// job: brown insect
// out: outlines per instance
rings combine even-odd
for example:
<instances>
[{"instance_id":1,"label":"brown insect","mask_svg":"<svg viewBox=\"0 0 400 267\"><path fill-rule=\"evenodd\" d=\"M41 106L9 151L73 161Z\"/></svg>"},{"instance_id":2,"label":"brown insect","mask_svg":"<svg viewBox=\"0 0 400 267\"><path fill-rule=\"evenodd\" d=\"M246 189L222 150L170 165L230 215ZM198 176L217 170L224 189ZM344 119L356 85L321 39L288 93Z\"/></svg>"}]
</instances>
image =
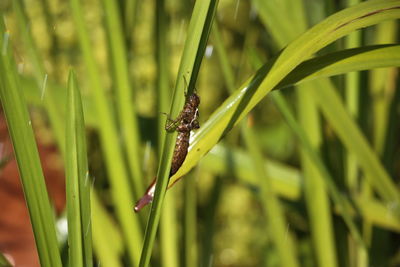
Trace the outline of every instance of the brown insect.
<instances>
[{"instance_id":1,"label":"brown insect","mask_svg":"<svg viewBox=\"0 0 400 267\"><path fill-rule=\"evenodd\" d=\"M198 95L194 91L194 93L186 97L186 101L183 109L175 120L167 118L167 122L165 128L167 132L177 131L178 135L176 141L173 155L169 177L173 176L179 169L183 163L188 153L190 133L191 131L200 127L198 121L199 113L198 108L200 103L200 99ZM152 183L146 191L142 198L136 203L134 210L137 212L141 209L146 205L152 201L154 195L156 178Z\"/></svg>"}]
</instances>

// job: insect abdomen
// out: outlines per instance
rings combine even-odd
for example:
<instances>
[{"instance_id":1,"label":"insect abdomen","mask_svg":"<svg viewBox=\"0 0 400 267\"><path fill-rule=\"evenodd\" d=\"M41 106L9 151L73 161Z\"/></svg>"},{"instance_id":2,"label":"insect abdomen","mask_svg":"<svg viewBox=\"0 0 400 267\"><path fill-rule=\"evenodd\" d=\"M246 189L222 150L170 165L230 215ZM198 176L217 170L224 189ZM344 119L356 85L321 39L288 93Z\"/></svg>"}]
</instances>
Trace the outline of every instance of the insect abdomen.
<instances>
[{"instance_id":1,"label":"insect abdomen","mask_svg":"<svg viewBox=\"0 0 400 267\"><path fill-rule=\"evenodd\" d=\"M174 175L178 170L183 163L185 159L188 152L189 144L190 132L179 132L177 137L173 156L171 165L170 176Z\"/></svg>"}]
</instances>

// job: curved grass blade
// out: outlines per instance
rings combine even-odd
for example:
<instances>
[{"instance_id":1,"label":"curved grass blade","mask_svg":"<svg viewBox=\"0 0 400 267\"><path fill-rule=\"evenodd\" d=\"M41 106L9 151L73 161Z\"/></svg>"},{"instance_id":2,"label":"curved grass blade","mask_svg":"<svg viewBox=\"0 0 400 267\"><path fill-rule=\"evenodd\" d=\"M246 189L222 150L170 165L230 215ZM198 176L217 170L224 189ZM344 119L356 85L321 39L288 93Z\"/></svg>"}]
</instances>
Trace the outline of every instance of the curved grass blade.
<instances>
[{"instance_id":1,"label":"curved grass blade","mask_svg":"<svg viewBox=\"0 0 400 267\"><path fill-rule=\"evenodd\" d=\"M383 46L364 47L336 52L323 56L308 60L301 64L297 67L277 85L274 89L281 89L295 84L327 77L331 75L338 75L346 72L362 70L378 67L400 66L400 45L381 45ZM188 157L177 174L172 177L169 186L172 186L174 182L190 170L205 153L201 153L198 157L192 154L192 145L189 149ZM207 124L214 120L218 120L223 114L217 115L215 111L209 120L199 131L204 131L204 136L208 136L211 129L207 129ZM229 110L223 110L223 107L227 109L232 108L232 95L220 108L218 112L226 113ZM211 145L206 141L200 142L196 148L201 152L203 148L210 149ZM189 164L192 157L196 158L195 164ZM244 95L239 95L237 90L233 96L240 98ZM211 124L219 125L217 121ZM195 140L199 137L196 133ZM315 67L317 65L320 67Z\"/></svg>"},{"instance_id":2,"label":"curved grass blade","mask_svg":"<svg viewBox=\"0 0 400 267\"><path fill-rule=\"evenodd\" d=\"M280 89L325 77L329 77L355 71L396 66L400 65L400 45L376 45L357 48L335 52L313 58L302 63L286 76L274 89ZM34 81L28 77L20 76L21 82L25 89L24 91L28 103L32 103L38 106L43 106L38 88ZM85 118L87 125L93 127L99 127L93 101L84 97L83 99ZM63 88L57 85L54 101L61 104L65 98L65 94L62 92ZM160 123L162 129L164 130L165 116ZM52 87L56 87L53 83ZM159 109L164 111L167 109Z\"/></svg>"},{"instance_id":3,"label":"curved grass blade","mask_svg":"<svg viewBox=\"0 0 400 267\"><path fill-rule=\"evenodd\" d=\"M393 66L399 66L400 62L400 45L394 44L389 44L385 45L376 45L357 48L348 49L313 58L304 62L297 67L280 82L277 88L284 88L296 84L301 84L305 82L312 81L316 79L334 76L350 72Z\"/></svg>"},{"instance_id":4,"label":"curved grass blade","mask_svg":"<svg viewBox=\"0 0 400 267\"><path fill-rule=\"evenodd\" d=\"M215 14L218 1L214 0L205 0L203 1L197 1L195 5L189 26L188 33L179 69L172 102L170 114L173 118L177 116L179 112L182 108L184 103L184 81L189 74L189 87L187 93L190 94L194 89L194 80L192 78L192 74L196 77L204 52L213 19ZM139 266L144 267L148 266L160 216L163 201L169 178L169 174L174 146L177 134L175 132L166 134L157 175L157 181L155 189L154 200L151 206L151 210L148 223L146 229L145 239Z\"/></svg>"},{"instance_id":5,"label":"curved grass blade","mask_svg":"<svg viewBox=\"0 0 400 267\"><path fill-rule=\"evenodd\" d=\"M170 180L170 184L172 184L194 166L202 156L210 150L221 138L269 92L276 87L281 80L291 71L303 61L323 47L335 40L361 27L366 27L385 20L400 17L400 1L385 1L380 0L365 2L357 6L346 9L331 16L309 30L293 42L285 49L272 61L265 65L237 91L228 98L194 136L186 160L180 169ZM377 180L389 180L388 176L383 171ZM391 194L390 197L394 202L398 198L397 194ZM379 164L379 160L375 157L374 161Z\"/></svg>"},{"instance_id":6,"label":"curved grass blade","mask_svg":"<svg viewBox=\"0 0 400 267\"><path fill-rule=\"evenodd\" d=\"M69 112L66 121L66 179L68 227L69 261L69 266L92 266L92 240L90 198L90 184L88 172L88 167L86 147L86 142L85 127L81 99L79 90L74 72L71 70L69 74L68 83L67 109Z\"/></svg>"},{"instance_id":7,"label":"curved grass blade","mask_svg":"<svg viewBox=\"0 0 400 267\"><path fill-rule=\"evenodd\" d=\"M307 216L309 221L311 238L317 265L328 267L335 267L337 266L335 241L333 235L331 208L329 197L321 172L319 172L314 163L307 154L304 144L299 146L301 165L301 169L304 176L304 199L307 209ZM267 1L256 1L261 20L266 28L272 35L276 43L281 48L307 29L307 25L306 12L304 8L305 3L302 1L296 1L296 7L293 1L282 1L283 4L275 5L271 2ZM297 116L304 132L317 154L321 145L320 118L317 107L309 92L305 87L313 87L313 83L308 83L304 85L297 85L297 89L295 93L297 97ZM309 14L313 14L313 10L307 10ZM280 16L276 14L285 14L285 16ZM291 17L290 21L284 17ZM325 177L325 179L330 179L330 177ZM350 216L347 212L346 216Z\"/></svg>"},{"instance_id":8,"label":"curved grass blade","mask_svg":"<svg viewBox=\"0 0 400 267\"><path fill-rule=\"evenodd\" d=\"M38 152L32 127L24 97L19 82L15 64L12 57L11 46L8 42L9 33L5 31L5 27L2 20L0 20L0 90L0 96L14 150L15 156L17 161L20 177L31 221L41 265L45 267L56 267L61 266L61 261L55 229L54 217L47 192Z\"/></svg>"}]
</instances>

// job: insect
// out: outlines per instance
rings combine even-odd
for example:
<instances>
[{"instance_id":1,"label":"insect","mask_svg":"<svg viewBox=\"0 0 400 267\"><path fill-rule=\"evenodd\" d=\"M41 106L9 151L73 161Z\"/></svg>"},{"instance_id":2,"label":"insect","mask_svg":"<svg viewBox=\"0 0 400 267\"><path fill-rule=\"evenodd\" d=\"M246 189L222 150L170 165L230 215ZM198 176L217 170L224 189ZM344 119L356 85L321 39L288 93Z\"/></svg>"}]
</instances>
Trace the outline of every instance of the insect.
<instances>
[{"instance_id":1,"label":"insect","mask_svg":"<svg viewBox=\"0 0 400 267\"><path fill-rule=\"evenodd\" d=\"M190 134L191 130L197 129L199 128L198 115L199 117L198 107L200 103L200 98L196 93L192 93L187 99L183 109L176 120L168 119L165 129L168 131L172 131L176 130L178 133L172 160L170 173L170 177L176 173L183 163L186 157L188 151Z\"/></svg>"},{"instance_id":2,"label":"insect","mask_svg":"<svg viewBox=\"0 0 400 267\"><path fill-rule=\"evenodd\" d=\"M195 92L188 96L186 94L186 99L185 104L182 110L176 119L174 120L168 117L167 122L165 126L165 130L169 132L177 131L178 133L176 141L172 159L170 172L169 177L173 176L179 169L183 163L187 155L189 146L190 133L191 131L200 127L198 121L199 113L198 109L200 102L200 98ZM144 195L136 204L134 209L136 213L146 205L152 201L154 195L156 178L152 183L146 191Z\"/></svg>"}]
</instances>

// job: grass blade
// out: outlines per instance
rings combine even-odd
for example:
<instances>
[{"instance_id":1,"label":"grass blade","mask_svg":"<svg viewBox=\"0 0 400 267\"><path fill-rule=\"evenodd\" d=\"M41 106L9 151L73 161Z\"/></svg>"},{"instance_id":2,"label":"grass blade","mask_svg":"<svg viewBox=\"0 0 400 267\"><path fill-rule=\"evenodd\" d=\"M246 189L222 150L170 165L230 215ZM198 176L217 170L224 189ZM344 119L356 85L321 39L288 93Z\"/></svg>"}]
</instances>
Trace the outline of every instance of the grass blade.
<instances>
[{"instance_id":1,"label":"grass blade","mask_svg":"<svg viewBox=\"0 0 400 267\"><path fill-rule=\"evenodd\" d=\"M120 146L116 145L117 140L119 140L110 104L107 100L106 93L102 85L101 78L93 53L89 39L89 35L84 21L82 8L79 0L71 0L70 3L73 16L76 26L83 55L84 61L88 71L89 81L92 91L96 113L101 120L98 125L99 127L100 138L107 168L109 181L111 186L111 192L114 202L118 219L122 227L124 237L127 245L127 249L132 265L136 265L140 255L140 249L142 242L142 235L141 228L138 216L134 216L132 209L129 203L133 203L133 198L127 172L126 166L124 163L122 151Z\"/></svg>"},{"instance_id":2,"label":"grass blade","mask_svg":"<svg viewBox=\"0 0 400 267\"><path fill-rule=\"evenodd\" d=\"M1 47L0 58L0 71L1 75L0 96L15 154L25 197L29 212L41 265L45 267L56 267L61 266L61 261L55 229L54 218L46 188L43 173L32 127L24 97L19 82L18 77L10 48L11 46L8 42L9 34L5 31L5 27L2 20L0 20L0 41Z\"/></svg>"},{"instance_id":3,"label":"grass blade","mask_svg":"<svg viewBox=\"0 0 400 267\"><path fill-rule=\"evenodd\" d=\"M18 25L23 37L24 43L27 45L29 58L34 70L34 75L37 85L38 93L41 95L40 100L43 102L50 120L51 125L54 132L57 143L60 150L64 155L64 126L62 122L59 107L61 107L56 105L54 88L52 87L47 88L47 73L43 62L28 26L30 24L24 10L22 0L12 1L14 10L16 14Z\"/></svg>"},{"instance_id":4,"label":"grass blade","mask_svg":"<svg viewBox=\"0 0 400 267\"><path fill-rule=\"evenodd\" d=\"M176 117L184 105L184 85L185 75L189 73L189 88L187 88L187 95L194 91L194 82L192 74L196 77L199 69L201 60L203 57L205 48L218 1L208 0L206 1L200 1L196 2L189 26L188 33L179 69L170 113L171 117ZM157 182L155 192L148 223L146 229L145 239L139 266L144 267L148 266L154 241L161 212L162 205L169 178L169 173L175 141L177 134L174 132L166 135L157 175Z\"/></svg>"},{"instance_id":5,"label":"grass blade","mask_svg":"<svg viewBox=\"0 0 400 267\"><path fill-rule=\"evenodd\" d=\"M127 60L128 57L124 41L123 30L117 2L112 0L102 0L105 11L105 19L110 47L111 58L112 62L115 85L116 99L116 105L118 109L118 116L127 156L126 156L133 181L135 196L139 197L141 193L144 189L140 158L140 136L135 108L135 104L132 100L132 89L130 85L128 61Z\"/></svg>"},{"instance_id":6,"label":"grass blade","mask_svg":"<svg viewBox=\"0 0 400 267\"><path fill-rule=\"evenodd\" d=\"M313 58L304 62L297 67L281 81L277 88L281 88L292 85L314 80L320 78L329 77L346 73L356 71L393 66L399 66L400 62L400 58L399 54L400 50L400 45L389 45L376 45L344 50Z\"/></svg>"},{"instance_id":7,"label":"grass blade","mask_svg":"<svg viewBox=\"0 0 400 267\"><path fill-rule=\"evenodd\" d=\"M12 267L11 263L7 260L7 259L1 252L0 254L0 266L5 267Z\"/></svg>"},{"instance_id":8,"label":"grass blade","mask_svg":"<svg viewBox=\"0 0 400 267\"><path fill-rule=\"evenodd\" d=\"M339 207L341 213L345 222L354 238L360 245L363 245L363 241L359 232L357 228L350 215L351 213L350 209L351 205L341 194L337 188L333 180L320 157L314 150L303 129L299 125L296 121L287 104L285 100L279 91L275 91L272 95L274 101L292 129L299 139L306 152L308 157L313 161L319 172L324 180L326 187L329 191L334 201Z\"/></svg>"},{"instance_id":9,"label":"grass blade","mask_svg":"<svg viewBox=\"0 0 400 267\"><path fill-rule=\"evenodd\" d=\"M79 90L74 72L71 70L69 75L68 82L67 110L69 111L66 122L66 180L68 223L69 262L69 266L92 266L92 245L90 198L90 185L87 160L85 126L84 122L82 104Z\"/></svg>"},{"instance_id":10,"label":"grass blade","mask_svg":"<svg viewBox=\"0 0 400 267\"><path fill-rule=\"evenodd\" d=\"M400 45L385 45L369 46L335 52L313 58L304 62L297 67L280 82L275 88L279 89L325 77L329 77L355 71L396 66L400 66ZM40 91L31 78L20 76L21 82L25 89L25 93L28 103L39 106L43 106L40 96ZM99 123L94 106L94 102L88 97L83 97L85 119L88 126L97 128ZM61 106L65 98L65 94L61 91L66 89L57 85L54 102ZM165 121L165 117L160 117L160 129L164 129ZM160 109L160 111L165 111L167 108Z\"/></svg>"},{"instance_id":11,"label":"grass blade","mask_svg":"<svg viewBox=\"0 0 400 267\"><path fill-rule=\"evenodd\" d=\"M262 195L261 195L265 212L267 214L269 227L271 238L279 255L279 259L282 266L293 266L291 267L299 266L293 240L287 232L287 222L280 204L279 200L273 190L270 176L267 173L264 166L264 161L258 144L251 140L256 140L256 137L252 130L251 130L243 124L242 129L242 133L246 143L246 146L253 161L254 167L260 180Z\"/></svg>"},{"instance_id":12,"label":"grass blade","mask_svg":"<svg viewBox=\"0 0 400 267\"><path fill-rule=\"evenodd\" d=\"M184 189L184 243L184 266L199 266L198 256L197 235L197 230L198 226L197 221L197 205L196 182L195 176L200 172L199 168L196 172L185 180Z\"/></svg>"},{"instance_id":13,"label":"grass blade","mask_svg":"<svg viewBox=\"0 0 400 267\"><path fill-rule=\"evenodd\" d=\"M388 126L389 116L390 112L388 112L390 104L390 92L396 90L393 80L397 70L383 69L371 71L371 80L370 93L373 95L377 95L381 94L385 96L381 99L374 101L373 104L374 121L373 138L374 149L382 156L383 148L386 140L386 133ZM377 44L396 43L397 39L398 25L395 21L389 21L377 25L377 36L375 42Z\"/></svg>"},{"instance_id":14,"label":"grass blade","mask_svg":"<svg viewBox=\"0 0 400 267\"><path fill-rule=\"evenodd\" d=\"M334 89L331 83L324 80L317 80L319 90L313 90L312 94L315 98L320 108L331 124L349 151L355 155L359 164L364 171L365 176L380 196L387 202L396 205L396 203L400 203L400 195L399 191L381 164L377 156L369 145L365 137L357 127L347 112L340 98ZM398 205L395 209L399 217L400 215L400 208Z\"/></svg>"},{"instance_id":15,"label":"grass blade","mask_svg":"<svg viewBox=\"0 0 400 267\"><path fill-rule=\"evenodd\" d=\"M113 221L111 217L107 212L105 208L100 202L99 198L94 190L91 190L91 207L92 211L93 231L93 248L96 254L98 261L98 265L110 267L120 267L124 266L120 262L120 258L123 253L124 247L123 239L116 224ZM110 242L111 239L114 242Z\"/></svg>"},{"instance_id":16,"label":"grass blade","mask_svg":"<svg viewBox=\"0 0 400 267\"><path fill-rule=\"evenodd\" d=\"M167 17L166 4L164 0L156 0L156 17L155 32L156 46L157 76L156 80L158 108L158 114L161 114L170 108L170 97L172 89L171 89L169 76L170 72L169 65L170 59L169 55L170 51L168 45L167 37L170 26L168 23ZM178 244L179 236L178 230L179 224L177 221L177 214L179 210L176 205L177 195L177 191L171 192L166 196L164 207L164 211L161 216L160 225L160 236L161 254L162 266L167 267L179 267L179 248ZM165 117L160 115L157 117L158 149L158 158L160 158L162 153L162 146L165 136Z\"/></svg>"},{"instance_id":17,"label":"grass blade","mask_svg":"<svg viewBox=\"0 0 400 267\"><path fill-rule=\"evenodd\" d=\"M310 222L310 231L316 258L318 265L329 267L335 267L337 266L335 241L329 196L322 177L312 160L308 157L307 150L300 146L301 169L304 176L304 197L307 210L307 215ZM273 36L276 43L282 48L299 34L307 29L307 24L306 13L302 1L297 2L295 7L291 1L284 1L283 5L274 5L270 2L258 1L260 16L264 25ZM320 128L320 119L315 101L310 97L310 93L307 87L313 87L313 83L306 83L308 84L298 85L296 92L298 105L297 110L299 121L313 148L319 152L322 140ZM293 19L289 20L275 14L285 13Z\"/></svg>"},{"instance_id":18,"label":"grass blade","mask_svg":"<svg viewBox=\"0 0 400 267\"><path fill-rule=\"evenodd\" d=\"M292 238L287 236L287 222L279 201L272 187L272 180L265 168L263 156L259 145L256 141L256 135L251 127L243 122L241 124L241 133L249 153L253 160L253 165L256 170L262 193L261 197L263 200L263 207L269 219L268 221L271 238L274 243L280 259L281 264L284 266L299 266L294 244ZM227 54L220 40L218 28L216 23L214 30L214 34L217 50L219 55L220 63L224 70L224 78L227 86L230 92L233 93L234 76L232 68L227 57Z\"/></svg>"},{"instance_id":19,"label":"grass blade","mask_svg":"<svg viewBox=\"0 0 400 267\"><path fill-rule=\"evenodd\" d=\"M320 265L324 265L332 267L338 266L336 258L336 248L334 238L334 225L332 219L330 202L326 187L320 172L308 155L307 150L302 147L300 152L301 154L301 163L304 176L304 194L307 207L308 217L310 221L312 238L316 255L317 261ZM321 120L319 115L317 106L310 93L310 88L314 87L313 82L305 84L299 85L296 91L297 95L299 118L299 122L304 130L307 137L315 151L320 153L320 148L322 143L321 128Z\"/></svg>"},{"instance_id":20,"label":"grass blade","mask_svg":"<svg viewBox=\"0 0 400 267\"><path fill-rule=\"evenodd\" d=\"M260 187L260 181L256 172L252 166L252 159L248 154L240 150L231 149L218 143L201 161L202 166L211 172L222 176L234 172L241 183L256 187ZM301 196L301 174L299 170L282 163L269 159L264 161L264 167L271 178L272 188L278 196L291 200L298 200ZM234 166L234 170L232 172L232 166Z\"/></svg>"},{"instance_id":21,"label":"grass blade","mask_svg":"<svg viewBox=\"0 0 400 267\"><path fill-rule=\"evenodd\" d=\"M389 46L367 47L336 52L309 60L301 64L283 79L274 89L284 88L297 83L301 83L319 78L328 77L331 75L338 75L350 71L354 71L377 67L400 66L400 46L394 45ZM230 97L215 111L204 125L194 134L192 145L190 146L187 158L177 173L170 179L170 185L189 171L207 151L209 151L222 135L227 124L227 118L233 115L235 109L243 98L247 90L255 90L254 88L257 84L248 81ZM258 72L254 80L261 80L266 74L269 67L267 62ZM327 67L318 68L314 68L319 58L322 65ZM337 65L334 60L338 61ZM249 104L253 104L251 100Z\"/></svg>"},{"instance_id":22,"label":"grass blade","mask_svg":"<svg viewBox=\"0 0 400 267\"><path fill-rule=\"evenodd\" d=\"M238 90L217 109L212 116L194 136L186 160L180 169L170 180L171 184L193 167L203 155L209 151L219 140L222 136L226 133L244 116L269 92L278 85L281 80L292 70L308 57L315 53L320 49L337 39L353 31L362 27L366 27L385 20L392 19L400 16L399 7L400 1L386 1L379 0L364 2L359 5L341 11L331 16L309 30L294 41L283 50L276 59L265 65ZM393 202L397 197L391 195Z\"/></svg>"}]
</instances>

